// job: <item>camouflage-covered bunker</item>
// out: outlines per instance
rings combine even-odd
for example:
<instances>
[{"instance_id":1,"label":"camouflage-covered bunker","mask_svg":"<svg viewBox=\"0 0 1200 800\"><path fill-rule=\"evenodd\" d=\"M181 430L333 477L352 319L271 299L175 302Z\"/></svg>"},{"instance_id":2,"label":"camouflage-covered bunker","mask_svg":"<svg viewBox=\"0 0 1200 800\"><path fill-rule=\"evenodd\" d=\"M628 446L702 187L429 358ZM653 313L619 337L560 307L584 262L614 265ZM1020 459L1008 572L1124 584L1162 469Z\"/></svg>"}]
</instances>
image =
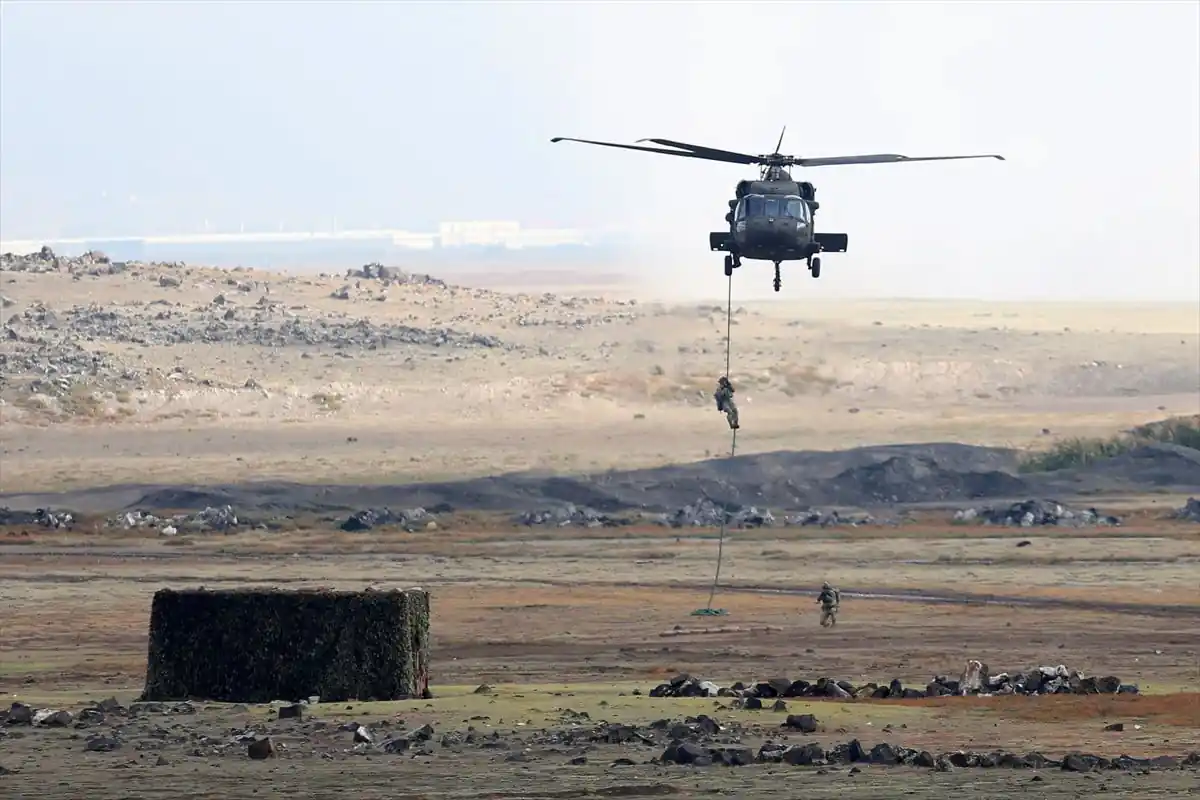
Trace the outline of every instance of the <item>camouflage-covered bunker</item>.
<instances>
[{"instance_id":1,"label":"camouflage-covered bunker","mask_svg":"<svg viewBox=\"0 0 1200 800\"><path fill-rule=\"evenodd\" d=\"M153 598L149 632L147 676L142 699L158 701L192 698L251 703L301 699L318 694L323 701L391 700L421 697L428 689L430 603L428 592L419 589L382 591L281 590L264 588L239 590L159 590Z\"/></svg>"}]
</instances>

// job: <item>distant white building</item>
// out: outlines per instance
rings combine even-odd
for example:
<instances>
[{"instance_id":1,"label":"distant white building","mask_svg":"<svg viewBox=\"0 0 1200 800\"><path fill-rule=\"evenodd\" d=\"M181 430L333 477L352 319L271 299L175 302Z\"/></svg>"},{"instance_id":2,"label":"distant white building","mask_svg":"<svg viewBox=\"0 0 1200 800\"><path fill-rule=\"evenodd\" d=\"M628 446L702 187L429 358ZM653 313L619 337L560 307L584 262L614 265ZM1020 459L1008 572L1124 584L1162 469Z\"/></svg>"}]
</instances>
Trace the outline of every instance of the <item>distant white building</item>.
<instances>
[{"instance_id":1,"label":"distant white building","mask_svg":"<svg viewBox=\"0 0 1200 800\"><path fill-rule=\"evenodd\" d=\"M117 260L181 259L198 263L273 263L277 260L304 261L310 255L323 261L364 259L383 260L415 251L427 251L432 257L439 250L471 249L536 251L540 248L591 248L609 240L610 236L577 229L523 229L518 221L486 221L449 221L440 223L436 232L416 232L396 229L316 231L248 231L137 237L94 237L47 240L0 241L0 252L31 253L48 244L59 255L79 255L90 249L100 250Z\"/></svg>"},{"instance_id":2,"label":"distant white building","mask_svg":"<svg viewBox=\"0 0 1200 800\"><path fill-rule=\"evenodd\" d=\"M444 247L479 246L505 246L519 238L521 232L519 222L511 221L453 221L440 223L438 232L440 245Z\"/></svg>"},{"instance_id":3,"label":"distant white building","mask_svg":"<svg viewBox=\"0 0 1200 800\"><path fill-rule=\"evenodd\" d=\"M583 231L576 229L522 229L520 223L515 221L452 221L440 223L438 237L440 246L446 248L470 246L503 247L510 249L568 245L584 245L589 243L587 235Z\"/></svg>"}]
</instances>

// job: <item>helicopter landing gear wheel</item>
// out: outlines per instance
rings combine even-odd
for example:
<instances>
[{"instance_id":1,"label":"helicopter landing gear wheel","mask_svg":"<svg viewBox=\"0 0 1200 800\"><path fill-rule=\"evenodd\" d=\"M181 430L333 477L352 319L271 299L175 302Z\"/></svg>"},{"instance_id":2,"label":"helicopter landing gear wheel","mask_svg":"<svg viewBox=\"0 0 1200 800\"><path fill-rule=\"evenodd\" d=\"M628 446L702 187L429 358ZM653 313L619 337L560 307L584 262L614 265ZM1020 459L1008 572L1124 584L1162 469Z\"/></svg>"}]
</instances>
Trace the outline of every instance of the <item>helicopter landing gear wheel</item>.
<instances>
[{"instance_id":1,"label":"helicopter landing gear wheel","mask_svg":"<svg viewBox=\"0 0 1200 800\"><path fill-rule=\"evenodd\" d=\"M774 278L773 285L776 292L780 292L781 286L780 263L780 262L774 262Z\"/></svg>"},{"instance_id":2,"label":"helicopter landing gear wheel","mask_svg":"<svg viewBox=\"0 0 1200 800\"><path fill-rule=\"evenodd\" d=\"M810 260L809 267L812 278L819 278L821 270L821 261L819 257L815 257Z\"/></svg>"},{"instance_id":3,"label":"helicopter landing gear wheel","mask_svg":"<svg viewBox=\"0 0 1200 800\"><path fill-rule=\"evenodd\" d=\"M726 277L731 277L733 272L734 266L733 257L730 255L726 255L724 259L724 273Z\"/></svg>"}]
</instances>

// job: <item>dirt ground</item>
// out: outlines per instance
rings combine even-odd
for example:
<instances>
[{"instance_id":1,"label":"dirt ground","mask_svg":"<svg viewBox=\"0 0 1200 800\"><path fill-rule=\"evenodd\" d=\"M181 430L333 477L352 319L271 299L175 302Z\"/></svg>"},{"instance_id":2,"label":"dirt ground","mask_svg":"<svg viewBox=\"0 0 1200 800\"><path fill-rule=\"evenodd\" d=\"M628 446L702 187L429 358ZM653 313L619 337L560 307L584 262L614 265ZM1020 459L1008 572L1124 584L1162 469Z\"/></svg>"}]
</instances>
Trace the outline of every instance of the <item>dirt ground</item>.
<instances>
[{"instance_id":1,"label":"dirt ground","mask_svg":"<svg viewBox=\"0 0 1200 800\"><path fill-rule=\"evenodd\" d=\"M1195 583L1200 541L1194 526L1162 524L1106 532L1055 531L1018 550L1016 532L926 527L734 534L715 606L728 610L725 617L693 617L690 611L706 606L716 544L709 533L646 530L531 534L512 531L344 534L340 532L252 533L175 544L151 537L8 536L0 550L0 603L5 609L0 687L11 700L76 710L87 700L113 696L126 705L138 695L144 678L148 611L152 593L163 586L420 586L432 591L432 701L318 704L307 719L329 723L325 732L274 719L272 708L204 705L192 716L165 715L160 723L189 737L106 753L84 752L79 730L12 729L0 742L0 765L16 772L0 778L28 796L162 797L194 782L206 797L291 795L438 798L694 797L714 793L741 797L794 797L798 787L832 797L1075 796L1102 789L1118 796L1175 796L1197 778L1195 770L1124 774L1037 771L966 769L948 774L905 768L800 768L783 765L696 768L650 764L664 745L546 745L537 732L562 729L567 708L598 721L641 723L704 713L740 727L739 739L754 748L778 734L782 713L732 709L726 700L648 698L647 691L679 670L719 682L831 676L857 683L898 678L921 686L936 674L957 674L969 657L986 661L994 672L1057 663L1139 684L1142 696L948 698L904 701L787 701L789 714L815 713L823 727L813 738L827 748L854 738L940 752L1006 749L1058 757L1072 751L1143 757L1200 752L1200 587ZM436 732L501 731L503 748L437 748L431 757L356 753L340 725L353 721L378 731L432 724ZM255 723L286 748L270 763L249 761L242 746L217 754L194 746L196 735L222 739ZM846 594L838 626L822 630L813 596L822 578L834 579ZM490 695L473 693L479 683L496 687ZM1122 721L1124 732L1103 730Z\"/></svg>"},{"instance_id":2,"label":"dirt ground","mask_svg":"<svg viewBox=\"0 0 1200 800\"><path fill-rule=\"evenodd\" d=\"M193 713L156 712L76 730L0 725L0 794L7 798L307 797L452 798L694 797L971 798L1181 797L1200 780L1196 769L1074 773L1058 770L793 767L781 764L699 768L654 764L664 745L557 742L555 731L604 720L634 724L707 713L752 749L779 735L782 712L732 709L727 700L649 699L647 690L680 670L723 684L775 677L924 682L978 657L995 672L1058 664L1139 684L1141 696L948 698L905 701L788 701L788 713L814 713L821 728L809 738L828 748L854 738L943 752L969 749L1179 756L1200 748L1200 528L1136 517L1119 528L1002 529L939 523L736 532L726 544L715 618L689 615L707 604L717 550L716 532L660 529L541 530L461 526L437 531L346 533L327 528L170 537L116 530L84 535L34 529L0 531L0 689L6 700L77 711L106 696L128 706L143 688L150 598L159 587L250 585L424 587L432 592L432 699L388 704L317 704L302 722L276 720L274 709L197 703ZM0 492L47 491L129 482L200 484L274 478L321 482L397 482L483 475L524 468L562 471L660 465L720 454L729 436L708 395L725 362L721 303L684 305L409 285L355 289L348 301L329 297L346 279L241 271L236 278L270 285L270 300L315 326L353 319L467 330L512 342L511 350L411 350L116 341L95 337L88 345L158 378L69 407L10 402L0 408ZM794 299L735 305L733 373L742 414L741 453L931 440L1038 447L1067 436L1101 434L1171 414L1199 414L1200 313L1193 303L1162 307L910 302L815 303ZM89 303L130 316L210 307L223 290L240 319L260 296L224 290L227 273L188 268L177 287L158 285L158 271L73 279L64 274L5 274L6 321L36 301L62 311ZM428 755L357 753L343 723L388 732L432 724L437 736L474 729L500 746L434 745ZM824 579L842 588L842 613L836 628L820 628L815 593ZM232 738L251 725L281 745L275 759L253 762ZM111 752L85 752L88 736L119 728L127 745ZM1120 509L1161 508L1164 498L1122 498ZM196 380L166 380L183 365Z\"/></svg>"}]
</instances>

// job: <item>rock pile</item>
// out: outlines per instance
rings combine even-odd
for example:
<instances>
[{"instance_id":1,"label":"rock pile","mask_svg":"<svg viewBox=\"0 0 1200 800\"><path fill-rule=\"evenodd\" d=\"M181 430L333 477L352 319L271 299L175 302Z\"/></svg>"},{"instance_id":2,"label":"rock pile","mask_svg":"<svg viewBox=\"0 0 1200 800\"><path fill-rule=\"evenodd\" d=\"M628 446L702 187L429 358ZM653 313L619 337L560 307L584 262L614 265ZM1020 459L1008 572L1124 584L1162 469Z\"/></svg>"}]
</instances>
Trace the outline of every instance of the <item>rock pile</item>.
<instances>
[{"instance_id":1,"label":"rock pile","mask_svg":"<svg viewBox=\"0 0 1200 800\"><path fill-rule=\"evenodd\" d=\"M864 764L921 767L944 771L960 768L995 768L1032 769L1055 768L1076 772L1101 770L1167 769L1200 766L1200 752L1183 757L1163 756L1152 758L1134 758L1123 755L1111 758L1073 752L1060 759L1049 758L1037 752L1022 754L1000 751L984 753L957 751L938 755L888 743L880 743L868 749L856 739L827 749L814 742L790 745L774 742L763 743L756 756L750 748L741 745L706 747L693 742L672 742L659 758L660 762L698 766L740 766L752 763L784 763L796 766L814 766Z\"/></svg>"},{"instance_id":2,"label":"rock pile","mask_svg":"<svg viewBox=\"0 0 1200 800\"><path fill-rule=\"evenodd\" d=\"M0 390L12 384L17 377L24 376L30 391L57 397L67 392L81 380L107 377L107 385L124 386L138 384L143 376L140 371L126 367L107 354L85 350L76 340L78 331L73 330L70 319L53 311L42 302L33 302L20 313L10 316L4 325L3 338L8 346L0 355Z\"/></svg>"},{"instance_id":3,"label":"rock pile","mask_svg":"<svg viewBox=\"0 0 1200 800\"><path fill-rule=\"evenodd\" d=\"M1194 498L1189 498L1184 506L1175 512L1175 518L1182 520L1196 522L1200 522L1200 499Z\"/></svg>"},{"instance_id":4,"label":"rock pile","mask_svg":"<svg viewBox=\"0 0 1200 800\"><path fill-rule=\"evenodd\" d=\"M844 515L836 511L826 512L813 509L785 516L781 519L775 516L770 509L735 506L723 507L705 498L696 503L683 507L672 513L658 517L657 522L672 527L720 527L723 517L727 528L741 529L818 526L822 527L870 524L876 521L869 515Z\"/></svg>"},{"instance_id":5,"label":"rock pile","mask_svg":"<svg viewBox=\"0 0 1200 800\"><path fill-rule=\"evenodd\" d=\"M77 713L51 707L41 708L14 701L8 710L0 710L0 724L8 726L28 725L38 727L64 727L72 725L76 728L83 728L104 722L108 716L128 716L132 710L122 706L114 697L98 701L92 701Z\"/></svg>"},{"instance_id":6,"label":"rock pile","mask_svg":"<svg viewBox=\"0 0 1200 800\"><path fill-rule=\"evenodd\" d=\"M0 712L0 738L13 727L12 737L45 735L41 749L53 742L95 753L127 751L157 753L156 765L172 763L166 757L268 759L289 751L292 758L334 759L369 755L417 758L432 756L450 757L472 748L502 757L503 762L527 762L549 757L580 766L592 759L616 757L613 766L641 763L698 767L773 764L819 767L848 767L853 775L859 765L920 767L940 771L968 768L1057 769L1078 772L1194 768L1200 765L1200 754L1138 758L1071 753L1055 759L1038 753L952 751L938 754L887 742L868 747L856 739L828 747L809 737L818 730L815 719L808 715L809 725L790 724L756 748L746 742L751 730L733 722L722 723L707 715L661 720L645 725L592 721L587 713L562 709L559 727L541 730L526 728L479 730L473 726L439 733L432 724L413 725L387 719L340 722L309 718L309 704L282 704L271 720L225 728L208 714L200 715L192 703L135 702L125 708L113 698L91 703L78 712L15 703ZM234 706L232 711L246 713L246 706Z\"/></svg>"},{"instance_id":7,"label":"rock pile","mask_svg":"<svg viewBox=\"0 0 1200 800\"><path fill-rule=\"evenodd\" d=\"M446 282L426 274L408 273L398 267L385 266L377 262L363 265L360 269L347 269L346 278L370 279L382 281L386 285L394 284L421 285L441 287L446 287Z\"/></svg>"},{"instance_id":8,"label":"rock pile","mask_svg":"<svg viewBox=\"0 0 1200 800\"><path fill-rule=\"evenodd\" d=\"M408 532L435 529L437 525L433 515L424 508L407 509L395 512L386 507L378 509L367 509L354 513L339 526L343 531L354 532L370 530L378 526L391 525L399 526Z\"/></svg>"},{"instance_id":9,"label":"rock pile","mask_svg":"<svg viewBox=\"0 0 1200 800\"><path fill-rule=\"evenodd\" d=\"M66 511L53 511L49 509L39 508L33 512L21 511L15 511L3 506L0 510L0 525L37 525L41 527L54 529L69 528L75 524L76 518L72 512Z\"/></svg>"},{"instance_id":10,"label":"rock pile","mask_svg":"<svg viewBox=\"0 0 1200 800\"><path fill-rule=\"evenodd\" d=\"M1082 510L1073 510L1053 501L1026 500L1006 507L986 507L965 509L956 512L953 519L958 523L978 522L982 524L1027 527L1051 525L1073 527L1102 526L1120 526L1120 519L1110 515L1105 515L1093 508Z\"/></svg>"},{"instance_id":11,"label":"rock pile","mask_svg":"<svg viewBox=\"0 0 1200 800\"><path fill-rule=\"evenodd\" d=\"M858 685L825 677L812 681L775 678L749 685L740 682L724 687L683 674L653 688L649 694L653 697L729 697L735 699L735 706L750 710L763 708L762 699L808 697L843 699L907 699L959 695L1001 695L1010 694L1033 695L1064 694L1136 694L1139 688L1133 684L1124 684L1115 676L1090 677L1077 670L1069 670L1063 665L1037 667L1021 672L991 674L982 662L970 662L958 680L938 675L922 687L905 687L898 678L886 684L870 683Z\"/></svg>"},{"instance_id":12,"label":"rock pile","mask_svg":"<svg viewBox=\"0 0 1200 800\"><path fill-rule=\"evenodd\" d=\"M239 526L239 519L231 506L227 505L219 507L207 507L196 514L183 514L166 517L162 517L138 510L127 512L106 521L105 527L126 529L124 530L148 528L158 530L162 535L171 536L180 533L227 532L231 532Z\"/></svg>"},{"instance_id":13,"label":"rock pile","mask_svg":"<svg viewBox=\"0 0 1200 800\"><path fill-rule=\"evenodd\" d=\"M770 527L776 525L776 519L769 509L760 510L754 507L739 508L728 508L717 504L707 498L702 498L698 502L688 505L660 518L660 523L672 527L718 527L724 522L727 527L742 529Z\"/></svg>"},{"instance_id":14,"label":"rock pile","mask_svg":"<svg viewBox=\"0 0 1200 800\"><path fill-rule=\"evenodd\" d=\"M632 520L622 517L616 517L585 507L580 507L573 504L567 504L561 507L525 512L515 518L515 524L528 526L577 527L595 528L602 527L617 527L631 524Z\"/></svg>"},{"instance_id":15,"label":"rock pile","mask_svg":"<svg viewBox=\"0 0 1200 800\"><path fill-rule=\"evenodd\" d=\"M113 261L101 251L89 251L80 256L73 257L59 256L48 246L43 246L38 252L26 254L0 253L0 271L40 273L65 271L74 277L114 275L135 267L149 267L171 269L178 269L186 266L181 262L125 262Z\"/></svg>"},{"instance_id":16,"label":"rock pile","mask_svg":"<svg viewBox=\"0 0 1200 800\"><path fill-rule=\"evenodd\" d=\"M389 323L379 324L365 318L353 320L333 316L319 319L306 319L271 303L238 308L226 303L213 304L189 311L161 302L156 310L153 303L139 312L93 304L85 307L75 306L61 314L63 331L87 340L160 346L199 343L278 347L327 345L342 349L374 349L396 345L411 345L435 347L505 347L497 337L436 328L427 329Z\"/></svg>"},{"instance_id":17,"label":"rock pile","mask_svg":"<svg viewBox=\"0 0 1200 800\"><path fill-rule=\"evenodd\" d=\"M273 349L298 347L330 348L342 356L391 348L518 350L495 336L442 327L418 327L286 306L263 295L253 302L239 301L241 296L230 291L194 308L164 299L115 305L91 304L55 309L41 301L7 312L0 334L0 395L24 412L50 419L132 415L138 406L130 404L132 392L190 385L211 387L225 384L180 368L168 373L138 366L131 356L126 364L106 343L152 347L197 344L248 346ZM24 269L51 269L60 260L48 251L28 257L5 256L10 267ZM154 278L164 285L178 285L178 277L162 273ZM251 284L227 278L239 292L250 292ZM77 263L108 263L86 259ZM5 298L5 308L17 305ZM224 388L240 388L239 382Z\"/></svg>"},{"instance_id":18,"label":"rock pile","mask_svg":"<svg viewBox=\"0 0 1200 800\"><path fill-rule=\"evenodd\" d=\"M825 527L870 525L876 522L875 518L869 514L842 514L835 510L827 513L814 509L799 514L786 516L784 522L786 526L814 526Z\"/></svg>"},{"instance_id":19,"label":"rock pile","mask_svg":"<svg viewBox=\"0 0 1200 800\"><path fill-rule=\"evenodd\" d=\"M811 510L779 518L768 509L733 505L721 506L706 497L696 502L679 508L672 512L654 514L646 513L624 516L605 513L588 507L568 504L561 507L527 512L516 517L514 522L521 525L567 527L611 527L643 523L675 528L715 528L721 526L723 518L728 529L746 529L819 525L823 527L831 526L868 524L875 521L870 515L842 515L835 511L827 513L816 510Z\"/></svg>"}]
</instances>

